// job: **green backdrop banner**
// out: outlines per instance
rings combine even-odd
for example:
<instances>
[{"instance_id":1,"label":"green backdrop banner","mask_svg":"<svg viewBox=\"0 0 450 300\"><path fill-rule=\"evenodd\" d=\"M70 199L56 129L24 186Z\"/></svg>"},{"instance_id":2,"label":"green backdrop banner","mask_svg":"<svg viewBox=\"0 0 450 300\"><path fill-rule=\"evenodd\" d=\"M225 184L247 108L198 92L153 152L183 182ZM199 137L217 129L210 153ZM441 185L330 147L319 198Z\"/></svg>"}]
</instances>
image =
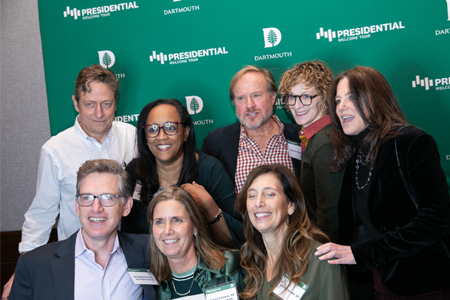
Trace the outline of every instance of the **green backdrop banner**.
<instances>
[{"instance_id":1,"label":"green backdrop banner","mask_svg":"<svg viewBox=\"0 0 450 300\"><path fill-rule=\"evenodd\" d=\"M142 107L149 102L162 98L176 98L186 105L195 122L199 147L208 131L237 121L228 94L229 82L236 71L248 64L269 68L278 80L285 70L302 61L319 59L325 62L336 74L359 65L374 67L385 76L393 89L409 122L432 135L438 143L442 165L450 183L450 141L447 130L450 107L450 63L448 51L450 44L450 0L423 1L419 0L338 1L334 0L312 1L285 0L280 1L252 0L243 1L173 0L120 2L120 0L42 0L38 1L51 129L52 136L73 125L76 114L71 100L76 76L83 67L96 63L112 69L119 79L121 88L116 120L135 124ZM281 99L277 99L276 113L283 120L292 122Z\"/></svg>"}]
</instances>

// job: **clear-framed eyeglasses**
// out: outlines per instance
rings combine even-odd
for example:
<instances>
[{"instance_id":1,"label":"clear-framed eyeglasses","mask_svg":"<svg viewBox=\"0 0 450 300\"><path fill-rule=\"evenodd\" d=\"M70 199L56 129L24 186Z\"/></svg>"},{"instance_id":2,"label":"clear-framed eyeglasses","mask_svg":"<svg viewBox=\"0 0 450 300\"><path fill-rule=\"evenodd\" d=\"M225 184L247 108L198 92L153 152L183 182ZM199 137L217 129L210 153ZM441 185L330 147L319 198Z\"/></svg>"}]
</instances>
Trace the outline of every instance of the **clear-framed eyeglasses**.
<instances>
[{"instance_id":1,"label":"clear-framed eyeglasses","mask_svg":"<svg viewBox=\"0 0 450 300\"><path fill-rule=\"evenodd\" d=\"M185 125L181 122L167 122L160 126L156 124L151 124L143 126L144 131L147 137L152 138L156 138L159 134L161 129L161 127L167 136L172 136L177 134L178 130L178 125L181 124Z\"/></svg>"},{"instance_id":2,"label":"clear-framed eyeglasses","mask_svg":"<svg viewBox=\"0 0 450 300\"><path fill-rule=\"evenodd\" d=\"M305 106L310 106L312 102L312 98L313 99L319 95L316 95L312 96L307 94L299 95L295 95L289 94L284 97L285 102L290 106L294 106L297 100L299 100L301 104L302 104Z\"/></svg>"},{"instance_id":3,"label":"clear-framed eyeglasses","mask_svg":"<svg viewBox=\"0 0 450 300\"><path fill-rule=\"evenodd\" d=\"M79 205L85 207L87 207L92 206L96 198L97 198L101 206L106 207L111 207L115 205L118 198L122 197L126 197L122 195L108 194L102 194L97 196L90 194L77 194L76 197Z\"/></svg>"}]
</instances>

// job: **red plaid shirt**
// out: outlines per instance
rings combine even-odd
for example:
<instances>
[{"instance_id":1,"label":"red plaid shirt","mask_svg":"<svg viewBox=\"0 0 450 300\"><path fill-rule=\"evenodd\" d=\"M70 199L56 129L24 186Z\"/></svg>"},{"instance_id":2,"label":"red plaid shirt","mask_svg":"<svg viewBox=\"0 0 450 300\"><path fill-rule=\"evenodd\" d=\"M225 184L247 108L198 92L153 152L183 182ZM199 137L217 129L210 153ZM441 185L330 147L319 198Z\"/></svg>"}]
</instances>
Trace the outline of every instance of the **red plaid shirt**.
<instances>
[{"instance_id":1,"label":"red plaid shirt","mask_svg":"<svg viewBox=\"0 0 450 300\"><path fill-rule=\"evenodd\" d=\"M276 122L280 129L280 134L274 134L268 141L264 154L254 140L245 133L244 127L241 123L237 163L235 178L236 190L236 195L241 191L247 177L251 170L256 167L261 165L276 164L281 164L286 166L294 173L292 161L289 155L287 142L284 136L284 125L278 118L276 115L272 115L272 119Z\"/></svg>"}]
</instances>

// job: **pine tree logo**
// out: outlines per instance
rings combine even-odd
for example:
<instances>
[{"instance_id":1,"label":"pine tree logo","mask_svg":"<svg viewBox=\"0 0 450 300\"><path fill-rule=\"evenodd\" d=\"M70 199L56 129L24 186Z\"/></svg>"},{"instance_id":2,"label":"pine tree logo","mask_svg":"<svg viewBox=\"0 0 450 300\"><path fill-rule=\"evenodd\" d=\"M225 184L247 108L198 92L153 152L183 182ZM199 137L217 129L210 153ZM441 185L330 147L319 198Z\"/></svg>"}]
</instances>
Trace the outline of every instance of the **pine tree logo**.
<instances>
[{"instance_id":1,"label":"pine tree logo","mask_svg":"<svg viewBox=\"0 0 450 300\"><path fill-rule=\"evenodd\" d=\"M189 113L190 114L197 114L201 112L203 108L203 102L201 98L197 96L185 96L186 100L186 106Z\"/></svg>"},{"instance_id":2,"label":"pine tree logo","mask_svg":"<svg viewBox=\"0 0 450 300\"><path fill-rule=\"evenodd\" d=\"M265 48L278 46L277 45L281 42L282 37L281 32L276 28L272 28L265 28L261 30L263 30L264 38Z\"/></svg>"},{"instance_id":3,"label":"pine tree logo","mask_svg":"<svg viewBox=\"0 0 450 300\"><path fill-rule=\"evenodd\" d=\"M99 57L99 64L105 68L107 69L112 67L114 65L115 61L115 57L114 53L108 50L103 50L105 51L98 51Z\"/></svg>"}]
</instances>

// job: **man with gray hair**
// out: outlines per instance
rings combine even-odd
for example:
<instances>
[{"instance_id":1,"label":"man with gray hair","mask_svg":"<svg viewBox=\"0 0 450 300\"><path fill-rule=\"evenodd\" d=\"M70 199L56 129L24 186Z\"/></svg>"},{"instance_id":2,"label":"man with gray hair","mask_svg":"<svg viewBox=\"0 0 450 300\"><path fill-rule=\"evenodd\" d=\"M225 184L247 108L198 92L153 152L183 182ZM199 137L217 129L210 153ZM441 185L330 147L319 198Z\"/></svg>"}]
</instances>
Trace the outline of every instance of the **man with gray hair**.
<instances>
[{"instance_id":1,"label":"man with gray hair","mask_svg":"<svg viewBox=\"0 0 450 300\"><path fill-rule=\"evenodd\" d=\"M236 193L239 193L250 171L260 165L276 163L286 165L299 179L300 167L300 145L299 132L302 126L281 122L273 112L277 93L277 88L274 77L269 70L253 66L246 66L235 74L231 81L229 89L230 98L235 107L236 116L240 122L211 131L203 141L202 151L219 159L223 164L227 172L235 183Z\"/></svg>"},{"instance_id":2,"label":"man with gray hair","mask_svg":"<svg viewBox=\"0 0 450 300\"><path fill-rule=\"evenodd\" d=\"M82 228L66 240L45 245L21 256L18 261L15 276L11 290L10 299L72 299L76 300L87 299L142 299L153 300L155 296L153 286L136 284L126 269L133 268L148 270L150 265L147 248L148 244L148 236L121 233L118 229L122 216L127 216L133 204L129 182L129 176L119 163L113 160L100 159L88 161L81 166L77 174L76 194L74 206Z\"/></svg>"}]
</instances>

